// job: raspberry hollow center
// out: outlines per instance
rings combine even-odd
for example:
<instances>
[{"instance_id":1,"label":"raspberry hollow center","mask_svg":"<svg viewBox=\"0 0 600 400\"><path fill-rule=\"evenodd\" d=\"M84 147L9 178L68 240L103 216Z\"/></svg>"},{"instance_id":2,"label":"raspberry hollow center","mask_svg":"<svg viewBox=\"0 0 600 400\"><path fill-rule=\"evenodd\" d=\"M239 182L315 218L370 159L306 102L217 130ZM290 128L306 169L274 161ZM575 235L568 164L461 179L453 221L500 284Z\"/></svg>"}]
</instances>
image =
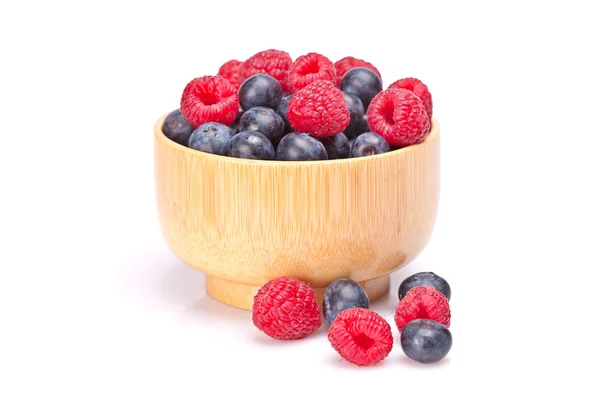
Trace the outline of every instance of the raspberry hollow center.
<instances>
[{"instance_id":1,"label":"raspberry hollow center","mask_svg":"<svg viewBox=\"0 0 600 400\"><path fill-rule=\"evenodd\" d=\"M315 74L319 72L319 65L316 63L310 63L299 73L302 75L306 75Z\"/></svg>"},{"instance_id":2,"label":"raspberry hollow center","mask_svg":"<svg viewBox=\"0 0 600 400\"><path fill-rule=\"evenodd\" d=\"M396 123L395 122L393 118L394 114L394 108L392 103L391 102L387 104L384 110L384 115L383 115L385 120L388 125L392 126Z\"/></svg>"},{"instance_id":3,"label":"raspberry hollow center","mask_svg":"<svg viewBox=\"0 0 600 400\"><path fill-rule=\"evenodd\" d=\"M213 105L219 103L220 99L214 94L212 93L202 92L197 94L198 98L204 105L208 106Z\"/></svg>"},{"instance_id":4,"label":"raspberry hollow center","mask_svg":"<svg viewBox=\"0 0 600 400\"><path fill-rule=\"evenodd\" d=\"M364 350L367 350L372 347L375 341L373 339L362 333L359 334L353 337L353 339L357 346Z\"/></svg>"}]
</instances>

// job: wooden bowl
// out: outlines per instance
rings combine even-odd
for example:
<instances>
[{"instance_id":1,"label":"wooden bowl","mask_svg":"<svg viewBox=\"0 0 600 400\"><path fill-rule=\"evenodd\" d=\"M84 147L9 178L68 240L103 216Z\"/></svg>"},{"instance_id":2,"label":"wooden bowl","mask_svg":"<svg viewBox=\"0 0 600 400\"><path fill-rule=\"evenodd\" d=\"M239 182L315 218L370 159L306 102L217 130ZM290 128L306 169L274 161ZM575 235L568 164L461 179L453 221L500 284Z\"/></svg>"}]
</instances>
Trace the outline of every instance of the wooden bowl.
<instances>
[{"instance_id":1,"label":"wooden bowl","mask_svg":"<svg viewBox=\"0 0 600 400\"><path fill-rule=\"evenodd\" d=\"M292 276L309 283L321 299L328 284L339 278L348 277L361 283L373 300L389 292L389 274L413 260L426 245L435 223L439 194L439 124L433 119L431 132L423 143L375 156L341 160L293 162L245 160L204 153L187 148L168 139L161 131L166 114L154 126L156 197L161 230L168 245L175 255L186 264L207 274L206 291L220 301L244 309L251 309L254 294L266 281L282 276Z\"/></svg>"}]
</instances>

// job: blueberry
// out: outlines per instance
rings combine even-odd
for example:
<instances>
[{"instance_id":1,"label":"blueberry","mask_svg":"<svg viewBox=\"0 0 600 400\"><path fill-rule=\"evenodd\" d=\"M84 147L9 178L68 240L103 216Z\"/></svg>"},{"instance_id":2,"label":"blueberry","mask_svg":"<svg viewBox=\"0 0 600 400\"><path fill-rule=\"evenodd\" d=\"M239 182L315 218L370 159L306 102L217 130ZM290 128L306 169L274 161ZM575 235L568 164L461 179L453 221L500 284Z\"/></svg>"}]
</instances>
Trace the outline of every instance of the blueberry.
<instances>
[{"instance_id":1,"label":"blueberry","mask_svg":"<svg viewBox=\"0 0 600 400\"><path fill-rule=\"evenodd\" d=\"M398 294L400 301L405 296L408 291L414 287L421 286L432 286L443 294L449 301L451 296L451 291L450 286L446 280L432 272L419 272L408 277L399 285Z\"/></svg>"},{"instance_id":2,"label":"blueberry","mask_svg":"<svg viewBox=\"0 0 600 400\"><path fill-rule=\"evenodd\" d=\"M194 128L184 117L179 109L177 109L169 114L166 118L162 126L162 130L166 137L182 145L187 146L189 141L189 139L194 130Z\"/></svg>"},{"instance_id":3,"label":"blueberry","mask_svg":"<svg viewBox=\"0 0 600 400\"><path fill-rule=\"evenodd\" d=\"M221 155L227 155L230 141L234 134L233 130L227 126L216 122L208 122L198 127L191 135L189 141L189 146L190 148L204 152Z\"/></svg>"},{"instance_id":4,"label":"blueberry","mask_svg":"<svg viewBox=\"0 0 600 400\"><path fill-rule=\"evenodd\" d=\"M346 104L350 114L350 121L344 132L346 136L350 139L352 139L364 132L369 131L364 129L364 108L362 103L360 99L354 94L344 93Z\"/></svg>"},{"instance_id":5,"label":"blueberry","mask_svg":"<svg viewBox=\"0 0 600 400\"><path fill-rule=\"evenodd\" d=\"M404 327L401 333L401 346L405 354L410 358L421 363L433 363L441 360L447 355L452 346L452 336L449 330L443 325L435 321L426 319L418 319L410 322Z\"/></svg>"},{"instance_id":6,"label":"blueberry","mask_svg":"<svg viewBox=\"0 0 600 400\"><path fill-rule=\"evenodd\" d=\"M277 108L277 113L281 116L284 121L285 125L285 132L288 133L293 132L294 130L290 125L288 119L287 121L287 116L289 105L290 100L292 99L293 95L286 95L288 96L283 97Z\"/></svg>"},{"instance_id":7,"label":"blueberry","mask_svg":"<svg viewBox=\"0 0 600 400\"><path fill-rule=\"evenodd\" d=\"M358 157L369 156L384 153L389 151L390 149L389 145L384 138L376 133L372 132L365 132L358 136L354 141L350 150L350 157Z\"/></svg>"},{"instance_id":8,"label":"blueberry","mask_svg":"<svg viewBox=\"0 0 600 400\"><path fill-rule=\"evenodd\" d=\"M323 143L328 155L328 159L344 159L349 157L350 150L349 141L344 133L340 133L335 135L320 139L321 143Z\"/></svg>"},{"instance_id":9,"label":"blueberry","mask_svg":"<svg viewBox=\"0 0 600 400\"><path fill-rule=\"evenodd\" d=\"M283 137L277 148L276 157L277 160L292 161L324 160L328 160L327 152L323 144L313 137L306 133L302 133L292 132Z\"/></svg>"},{"instance_id":10,"label":"blueberry","mask_svg":"<svg viewBox=\"0 0 600 400\"><path fill-rule=\"evenodd\" d=\"M368 309L370 306L368 297L364 289L356 282L350 279L343 278L335 281L328 286L324 294L323 309L324 316L328 323L331 324L337 315L342 311L346 309L356 307Z\"/></svg>"},{"instance_id":11,"label":"blueberry","mask_svg":"<svg viewBox=\"0 0 600 400\"><path fill-rule=\"evenodd\" d=\"M365 110L367 110L370 103L377 93L382 92L382 81L374 72L366 68L353 68L346 73L341 80L340 87L343 92L354 94L358 96L362 102Z\"/></svg>"},{"instance_id":12,"label":"blueberry","mask_svg":"<svg viewBox=\"0 0 600 400\"><path fill-rule=\"evenodd\" d=\"M239 111L234 121L230 126L231 129L235 131L234 132L236 131L239 124L240 119L244 112L240 107Z\"/></svg>"},{"instance_id":13,"label":"blueberry","mask_svg":"<svg viewBox=\"0 0 600 400\"><path fill-rule=\"evenodd\" d=\"M272 160L275 155L274 147L267 137L258 131L245 131L237 134L230 140L228 155L232 157L247 159Z\"/></svg>"},{"instance_id":14,"label":"blueberry","mask_svg":"<svg viewBox=\"0 0 600 400\"><path fill-rule=\"evenodd\" d=\"M272 109L264 107L253 107L244 112L240 120L237 128L238 132L254 130L263 134L276 146L277 144L285 134L285 127L283 119Z\"/></svg>"},{"instance_id":15,"label":"blueberry","mask_svg":"<svg viewBox=\"0 0 600 400\"><path fill-rule=\"evenodd\" d=\"M269 75L258 74L250 77L243 82L239 90L239 94L240 104L243 110L247 110L253 107L260 106L276 109L281 101L282 97L282 88L278 81Z\"/></svg>"}]
</instances>

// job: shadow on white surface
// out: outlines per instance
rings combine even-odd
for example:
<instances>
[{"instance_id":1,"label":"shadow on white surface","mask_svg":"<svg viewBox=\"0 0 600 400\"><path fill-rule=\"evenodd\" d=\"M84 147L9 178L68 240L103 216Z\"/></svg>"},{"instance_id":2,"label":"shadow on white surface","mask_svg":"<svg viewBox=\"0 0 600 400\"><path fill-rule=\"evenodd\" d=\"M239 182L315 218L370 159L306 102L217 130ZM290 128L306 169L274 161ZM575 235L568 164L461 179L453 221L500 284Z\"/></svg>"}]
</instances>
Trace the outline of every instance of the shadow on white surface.
<instances>
[{"instance_id":1,"label":"shadow on white surface","mask_svg":"<svg viewBox=\"0 0 600 400\"><path fill-rule=\"evenodd\" d=\"M392 357L394 358L393 362L401 366L404 366L416 369L425 369L429 370L433 369L444 368L448 366L451 362L450 358L447 357L435 363L427 364L420 363L413 360L407 357L403 352L398 343L398 350L400 354L396 351L396 356ZM395 353L393 349L392 354ZM396 348L396 345L393 347Z\"/></svg>"},{"instance_id":2,"label":"shadow on white surface","mask_svg":"<svg viewBox=\"0 0 600 400\"><path fill-rule=\"evenodd\" d=\"M189 304L184 310L185 313L193 317L215 319L221 319L230 323L251 323L251 314L249 311L240 309L227 305L216 300L205 293L202 298Z\"/></svg>"}]
</instances>

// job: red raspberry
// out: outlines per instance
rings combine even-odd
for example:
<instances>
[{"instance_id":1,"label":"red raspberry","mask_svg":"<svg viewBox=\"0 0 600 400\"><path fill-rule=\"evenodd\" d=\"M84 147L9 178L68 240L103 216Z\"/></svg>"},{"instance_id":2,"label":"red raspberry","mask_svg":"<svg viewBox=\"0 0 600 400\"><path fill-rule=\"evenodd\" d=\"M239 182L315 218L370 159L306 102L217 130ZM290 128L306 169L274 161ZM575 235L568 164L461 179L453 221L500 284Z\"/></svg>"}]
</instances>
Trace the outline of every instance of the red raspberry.
<instances>
[{"instance_id":1,"label":"red raspberry","mask_svg":"<svg viewBox=\"0 0 600 400\"><path fill-rule=\"evenodd\" d=\"M375 66L368 62L354 57L349 56L341 59L334 63L335 70L336 76L336 85L339 87L342 78L346 72L353 68L361 67L370 69L372 71L377 74L380 79L381 75Z\"/></svg>"},{"instance_id":2,"label":"red raspberry","mask_svg":"<svg viewBox=\"0 0 600 400\"><path fill-rule=\"evenodd\" d=\"M294 93L299 90L318 80L326 80L335 83L336 79L335 68L332 62L326 57L317 53L309 53L296 59L289 69L287 81L288 85L288 90L290 93Z\"/></svg>"},{"instance_id":3,"label":"red raspberry","mask_svg":"<svg viewBox=\"0 0 600 400\"><path fill-rule=\"evenodd\" d=\"M303 132L308 133L317 138L322 138L334 135L343 131L348 125L350 121L350 115L346 103L344 95L340 90L336 88L332 82L320 80L310 84L296 93L292 98L289 104L287 119L296 132Z\"/></svg>"},{"instance_id":4,"label":"red raspberry","mask_svg":"<svg viewBox=\"0 0 600 400\"><path fill-rule=\"evenodd\" d=\"M271 49L269 50L262 51L252 56L241 65L239 70L241 83L246 79L253 75L260 74L266 74L271 76L274 78L281 84L283 91L287 91L287 74L292 64L291 56L287 52Z\"/></svg>"},{"instance_id":5,"label":"red raspberry","mask_svg":"<svg viewBox=\"0 0 600 400\"><path fill-rule=\"evenodd\" d=\"M449 328L451 315L448 301L446 297L432 286L417 286L408 291L406 295L398 304L395 313L394 319L399 332L411 321L417 319L427 319L436 321Z\"/></svg>"},{"instance_id":6,"label":"red raspberry","mask_svg":"<svg viewBox=\"0 0 600 400\"><path fill-rule=\"evenodd\" d=\"M405 89L410 91L416 94L421 100L425 108L430 120L432 117L432 97L427 86L423 82L416 78L403 78L391 84L388 89Z\"/></svg>"},{"instance_id":7,"label":"red raspberry","mask_svg":"<svg viewBox=\"0 0 600 400\"><path fill-rule=\"evenodd\" d=\"M238 90L240 86L242 82L239 73L239 69L243 62L233 59L225 63L219 68L218 75L223 77L229 82Z\"/></svg>"},{"instance_id":8,"label":"red raspberry","mask_svg":"<svg viewBox=\"0 0 600 400\"><path fill-rule=\"evenodd\" d=\"M268 282L260 288L254 299L252 314L252 319L255 326L269 336L281 340L288 340L301 339L311 334L321 326L321 313L317 303L315 294L309 285L296 279L287 277L281 277Z\"/></svg>"},{"instance_id":9,"label":"red raspberry","mask_svg":"<svg viewBox=\"0 0 600 400\"><path fill-rule=\"evenodd\" d=\"M329 330L328 338L333 348L346 360L352 363L362 366L372 365L382 360L391 352L393 344L393 338L390 326L383 318L372 310L361 308L351 308L340 312L333 322Z\"/></svg>"},{"instance_id":10,"label":"red raspberry","mask_svg":"<svg viewBox=\"0 0 600 400\"><path fill-rule=\"evenodd\" d=\"M368 123L372 131L383 136L390 145L403 147L422 142L429 132L430 128L430 120L424 107L420 99L413 93L405 89L388 89L377 94L373 99L367 111Z\"/></svg>"},{"instance_id":11,"label":"red raspberry","mask_svg":"<svg viewBox=\"0 0 600 400\"><path fill-rule=\"evenodd\" d=\"M206 76L194 79L186 85L182 95L180 107L182 113L186 120L196 127L208 122L217 122L226 125L230 125L235 119L239 110L239 99L238 92L235 87L224 78L218 75L216 76Z\"/></svg>"}]
</instances>

